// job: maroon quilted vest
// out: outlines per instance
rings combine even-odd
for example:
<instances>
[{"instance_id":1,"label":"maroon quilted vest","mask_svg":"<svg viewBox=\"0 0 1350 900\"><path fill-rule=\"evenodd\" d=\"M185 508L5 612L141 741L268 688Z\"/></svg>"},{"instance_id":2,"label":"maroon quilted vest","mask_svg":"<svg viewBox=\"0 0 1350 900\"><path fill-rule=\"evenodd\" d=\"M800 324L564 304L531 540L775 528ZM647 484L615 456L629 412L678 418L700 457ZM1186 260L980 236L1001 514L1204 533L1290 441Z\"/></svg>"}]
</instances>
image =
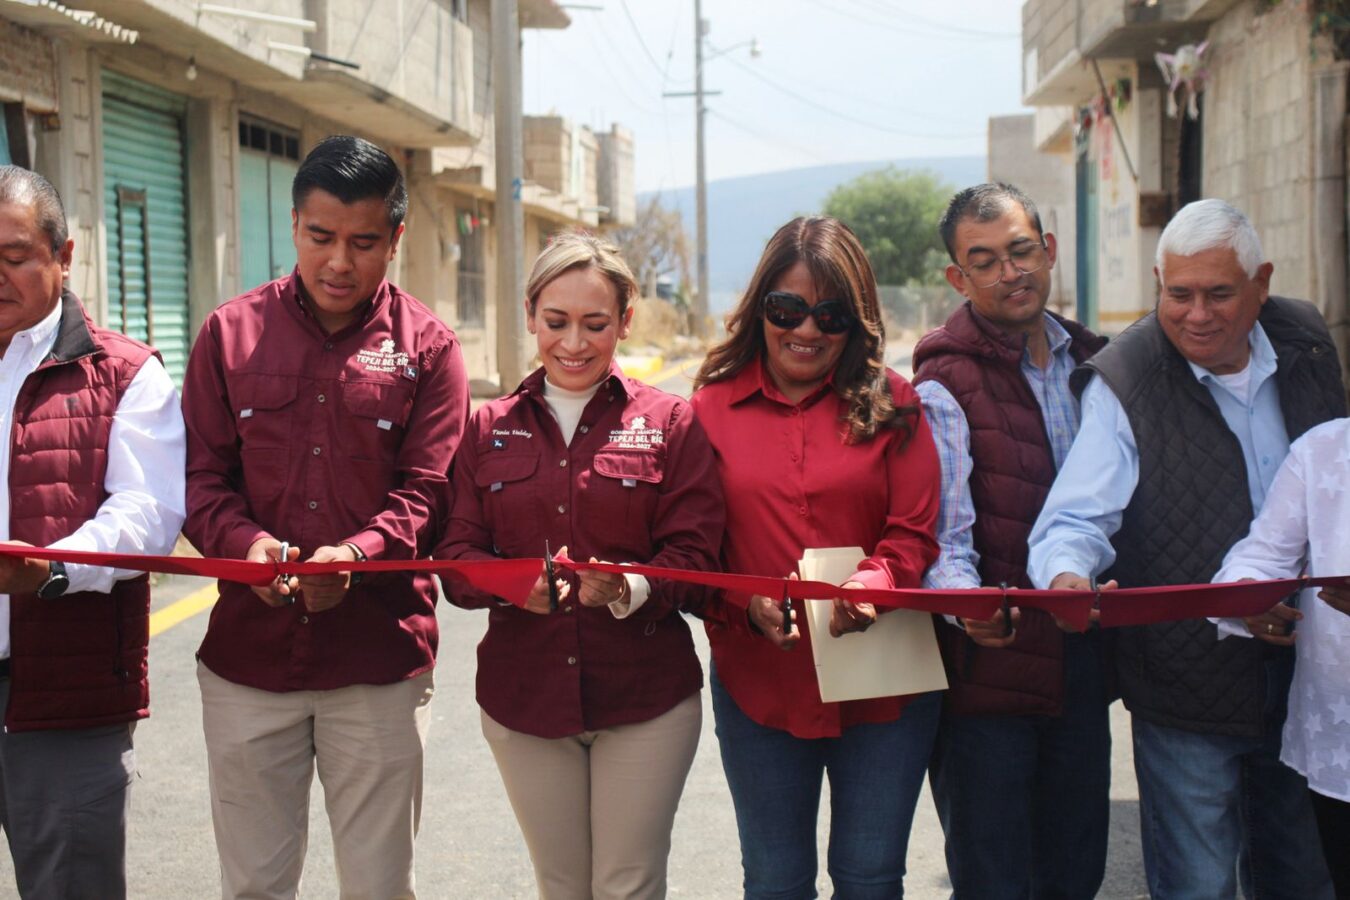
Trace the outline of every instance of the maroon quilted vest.
<instances>
[{"instance_id":1,"label":"maroon quilted vest","mask_svg":"<svg viewBox=\"0 0 1350 900\"><path fill-rule=\"evenodd\" d=\"M116 408L129 384L153 350L123 335L94 327L76 296L65 290L57 338L52 352L23 383L16 403L9 473L11 537L42 547L69 534L95 515L107 495L104 487L108 441ZM11 595L11 693L4 726L10 731L91 727L131 721L148 716L147 652L150 592L146 575L118 582L111 593L77 593L45 601L32 594Z\"/></svg>"},{"instance_id":2,"label":"maroon quilted vest","mask_svg":"<svg viewBox=\"0 0 1350 900\"><path fill-rule=\"evenodd\" d=\"M970 429L972 470L969 482L976 516L972 531L982 584L1031 588L1026 572L1027 539L1057 473L1040 406L1019 369L1025 343L977 314L968 302L955 311L944 325L925 336L914 350L915 385L931 379L941 384L962 407ZM959 629L939 619L938 632L950 686L945 700L949 712L966 715L1059 714L1063 696L1063 635L1047 614L1023 608L1015 642L1005 649L981 648ZM1079 364L1101 348L1106 342L1077 323L1055 316L1071 337L1070 353Z\"/></svg>"}]
</instances>

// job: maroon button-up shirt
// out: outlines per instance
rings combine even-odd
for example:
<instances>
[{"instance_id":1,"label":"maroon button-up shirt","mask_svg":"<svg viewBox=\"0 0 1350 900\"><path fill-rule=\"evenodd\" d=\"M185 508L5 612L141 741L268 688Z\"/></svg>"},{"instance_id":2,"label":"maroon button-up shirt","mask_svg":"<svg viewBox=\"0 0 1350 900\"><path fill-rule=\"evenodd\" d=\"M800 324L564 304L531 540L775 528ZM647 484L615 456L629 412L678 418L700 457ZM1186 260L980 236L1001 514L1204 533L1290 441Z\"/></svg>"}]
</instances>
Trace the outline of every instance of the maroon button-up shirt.
<instances>
[{"instance_id":1,"label":"maroon button-up shirt","mask_svg":"<svg viewBox=\"0 0 1350 900\"><path fill-rule=\"evenodd\" d=\"M934 533L940 498L940 465L929 427L920 412L911 438L898 429L884 429L868 442L848 444L840 417L845 405L829 384L796 405L787 400L764 375L761 364L749 364L733 378L699 389L691 401L716 451L719 471L726 489L728 519L722 558L727 572L782 577L795 570L805 548L859 546L868 556L851 579L871 588L915 588L939 552ZM739 605L727 600L709 602L705 617L717 676L740 707L753 721L805 738L834 737L851 724L896 720L907 701L905 696L822 704L806 628L796 648L786 653L749 628L742 597ZM919 406L917 394L903 377L887 371L895 406Z\"/></svg>"},{"instance_id":2,"label":"maroon button-up shirt","mask_svg":"<svg viewBox=\"0 0 1350 900\"><path fill-rule=\"evenodd\" d=\"M187 516L184 533L205 555L242 559L253 542L267 535L302 548L302 559L318 547L350 541L372 559L407 559L427 556L448 510L448 471L468 418L468 382L455 335L420 302L384 281L359 321L327 336L299 299L297 274L261 286L220 306L207 319L192 350L184 383L183 404L188 433ZM436 649L435 588L428 574L367 575L334 610L309 614L301 603L278 609L267 606L245 585L224 581L198 656L215 674L237 683L273 692L396 682L430 669Z\"/></svg>"},{"instance_id":3,"label":"maroon button-up shirt","mask_svg":"<svg viewBox=\"0 0 1350 900\"><path fill-rule=\"evenodd\" d=\"M483 406L474 415L454 468L454 505L445 540L435 556L447 559L543 556L546 539L554 552L566 545L571 559L638 563L715 572L725 513L712 450L687 402L612 371L585 408L570 446L545 402L542 368L529 376L513 394ZM588 608L577 603L576 576L569 574L574 589L555 614L537 615L458 585L446 585L450 601L463 607L489 607L489 628L480 646L476 696L486 713L508 728L549 739L654 718L701 688L702 674L681 610L699 611L707 595L703 587L652 579L648 600L627 618L617 620L608 607Z\"/></svg>"}]
</instances>

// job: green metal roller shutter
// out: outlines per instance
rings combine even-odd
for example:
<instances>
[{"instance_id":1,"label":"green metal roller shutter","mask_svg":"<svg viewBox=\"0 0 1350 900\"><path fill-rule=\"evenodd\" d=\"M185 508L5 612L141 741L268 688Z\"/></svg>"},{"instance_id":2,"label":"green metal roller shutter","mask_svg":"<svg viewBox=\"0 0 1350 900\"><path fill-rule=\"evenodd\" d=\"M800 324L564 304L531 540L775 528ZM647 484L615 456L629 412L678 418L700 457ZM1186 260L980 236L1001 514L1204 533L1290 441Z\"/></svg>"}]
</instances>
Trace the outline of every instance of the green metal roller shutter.
<instances>
[{"instance_id":1,"label":"green metal roller shutter","mask_svg":"<svg viewBox=\"0 0 1350 900\"><path fill-rule=\"evenodd\" d=\"M184 162L184 98L105 70L102 74L106 252L108 263L108 326L153 345L159 351L172 378L181 384L191 336L189 316L187 203Z\"/></svg>"}]
</instances>

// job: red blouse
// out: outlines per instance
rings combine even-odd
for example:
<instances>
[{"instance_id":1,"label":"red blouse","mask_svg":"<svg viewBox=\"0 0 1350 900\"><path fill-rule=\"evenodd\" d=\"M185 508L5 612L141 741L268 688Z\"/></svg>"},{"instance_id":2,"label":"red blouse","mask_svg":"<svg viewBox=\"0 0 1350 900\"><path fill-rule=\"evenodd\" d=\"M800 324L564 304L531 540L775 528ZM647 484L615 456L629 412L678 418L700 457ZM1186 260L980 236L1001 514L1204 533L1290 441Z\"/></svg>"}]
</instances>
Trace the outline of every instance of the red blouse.
<instances>
[{"instance_id":1,"label":"red blouse","mask_svg":"<svg viewBox=\"0 0 1350 900\"><path fill-rule=\"evenodd\" d=\"M828 384L796 405L787 400L765 376L761 365L749 365L733 378L701 388L690 400L715 450L728 508L722 560L727 572L782 577L795 570L805 548L861 546L869 555L852 578L872 588L919 587L922 574L938 555L935 527L940 495L940 465L929 427L920 412L913 418L914 432L906 442L904 430L886 429L867 442L849 445L841 418L845 403ZM722 598L704 611L717 675L740 708L754 721L805 738L838 736L848 725L897 719L909 698L894 697L836 703L821 703L807 632L795 649L785 653L751 628L741 604ZM895 405L920 407L918 396L905 378L887 370Z\"/></svg>"}]
</instances>

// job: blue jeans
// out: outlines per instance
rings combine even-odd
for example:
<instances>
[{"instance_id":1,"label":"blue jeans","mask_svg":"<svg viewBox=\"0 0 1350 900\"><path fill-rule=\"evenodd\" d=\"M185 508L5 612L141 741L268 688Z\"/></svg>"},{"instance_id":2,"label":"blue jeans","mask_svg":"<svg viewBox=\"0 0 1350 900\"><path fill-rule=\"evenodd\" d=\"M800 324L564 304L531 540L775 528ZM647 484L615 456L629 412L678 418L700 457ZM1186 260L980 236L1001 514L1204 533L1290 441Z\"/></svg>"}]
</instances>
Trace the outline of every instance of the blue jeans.
<instances>
[{"instance_id":1,"label":"blue jeans","mask_svg":"<svg viewBox=\"0 0 1350 900\"><path fill-rule=\"evenodd\" d=\"M1263 736L1245 737L1196 733L1149 723L1137 716L1132 717L1135 766L1139 784L1142 844L1150 892L1154 900L1191 900L1195 898L1234 898L1240 879L1243 893L1250 900L1285 898L1292 900L1331 900L1333 893L1304 779L1279 761L1280 739L1286 708L1288 662L1283 660L1267 662L1269 689Z\"/></svg>"},{"instance_id":2,"label":"blue jeans","mask_svg":"<svg viewBox=\"0 0 1350 900\"><path fill-rule=\"evenodd\" d=\"M761 726L743 713L712 672L710 679L714 714L723 765L735 808L741 847L746 900L793 900L815 898L817 823L823 774L828 773L832 795L828 867L838 900L890 900L903 897L903 879L910 828L938 724L941 697L936 693L915 697L897 721L854 725L837 738L802 739L782 730Z\"/></svg>"},{"instance_id":3,"label":"blue jeans","mask_svg":"<svg viewBox=\"0 0 1350 900\"><path fill-rule=\"evenodd\" d=\"M1061 716L943 716L930 772L934 798L946 839L946 858L955 900L1022 900L1026 898L1084 900L1095 897L1104 877L1108 837L1111 740L1099 632L1064 637L1065 696Z\"/></svg>"}]
</instances>

